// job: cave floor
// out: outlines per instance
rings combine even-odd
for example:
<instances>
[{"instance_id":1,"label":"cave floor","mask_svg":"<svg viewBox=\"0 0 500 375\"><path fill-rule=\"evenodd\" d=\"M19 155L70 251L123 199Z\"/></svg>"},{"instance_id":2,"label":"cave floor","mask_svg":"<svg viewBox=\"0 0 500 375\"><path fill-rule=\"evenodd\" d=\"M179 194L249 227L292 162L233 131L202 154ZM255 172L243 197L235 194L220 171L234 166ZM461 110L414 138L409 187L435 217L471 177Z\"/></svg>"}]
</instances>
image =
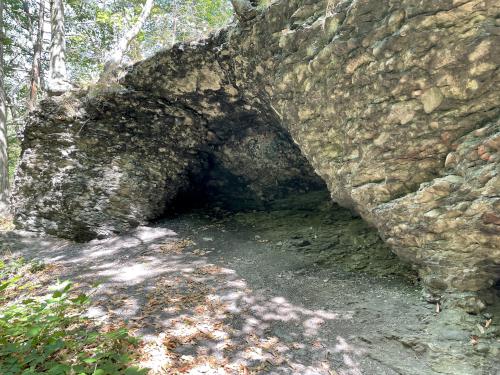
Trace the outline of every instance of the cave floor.
<instances>
[{"instance_id":1,"label":"cave floor","mask_svg":"<svg viewBox=\"0 0 500 375\"><path fill-rule=\"evenodd\" d=\"M498 338L490 335L472 344L469 340L484 318L452 310L436 311L436 307L423 301L415 276L409 268L399 262L363 222L331 204L320 193L278 202L266 211L226 214L218 210L199 210L161 221L150 227L140 227L127 235L80 244L18 231L0 234L3 251L60 265L59 277L70 278L85 290L98 281L94 302L87 314L103 322L123 319L133 331L144 338L142 364L152 369L152 374L388 374L497 374L499 363L495 357L499 343Z\"/></svg>"}]
</instances>

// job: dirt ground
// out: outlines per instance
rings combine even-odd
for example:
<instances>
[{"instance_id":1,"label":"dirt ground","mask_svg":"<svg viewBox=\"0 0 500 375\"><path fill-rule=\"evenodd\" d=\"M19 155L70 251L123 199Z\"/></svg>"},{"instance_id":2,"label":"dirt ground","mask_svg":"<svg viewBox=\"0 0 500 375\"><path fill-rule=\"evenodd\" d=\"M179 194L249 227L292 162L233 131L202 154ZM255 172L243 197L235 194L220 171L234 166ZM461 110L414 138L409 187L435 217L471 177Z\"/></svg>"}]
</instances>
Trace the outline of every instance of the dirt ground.
<instances>
[{"instance_id":1,"label":"dirt ground","mask_svg":"<svg viewBox=\"0 0 500 375\"><path fill-rule=\"evenodd\" d=\"M87 314L101 320L123 319L139 335L144 337L143 364L151 368L153 374L388 374L425 374L488 375L500 374L498 325L495 321L500 315L499 306L493 306L483 315L470 315L460 310L444 309L437 312L435 305L425 302L413 271L398 260L380 240L375 232L348 212L329 203L327 197L317 194L279 202L265 211L229 214L214 210L199 210L161 221L150 227L141 227L126 235L79 244L19 231L0 233L2 252L20 255L62 265L61 277L70 278L86 288L96 284L95 302ZM486 328L484 322L492 317L493 323Z\"/></svg>"}]
</instances>

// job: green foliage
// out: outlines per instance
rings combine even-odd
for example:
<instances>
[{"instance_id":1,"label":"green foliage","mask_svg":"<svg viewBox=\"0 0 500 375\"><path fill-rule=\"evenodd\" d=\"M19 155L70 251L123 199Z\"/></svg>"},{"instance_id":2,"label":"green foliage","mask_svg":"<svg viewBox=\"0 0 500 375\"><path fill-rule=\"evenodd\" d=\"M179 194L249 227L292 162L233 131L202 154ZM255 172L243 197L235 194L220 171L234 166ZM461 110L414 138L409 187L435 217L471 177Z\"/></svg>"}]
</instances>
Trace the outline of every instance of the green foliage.
<instances>
[{"instance_id":1,"label":"green foliage","mask_svg":"<svg viewBox=\"0 0 500 375\"><path fill-rule=\"evenodd\" d=\"M8 149L9 171L9 180L12 185L15 169L19 159L21 150L20 143L17 137L13 134L9 134L8 139Z\"/></svg>"},{"instance_id":2,"label":"green foliage","mask_svg":"<svg viewBox=\"0 0 500 375\"><path fill-rule=\"evenodd\" d=\"M26 272L38 272L43 269L43 264L37 263L26 265L22 259L15 259L8 262L0 261L0 371L1 375L68 374L91 374L95 375L118 374L145 374L146 371L130 366L132 349L138 344L137 339L131 336L125 328L116 328L103 332L93 325L91 320L82 316L89 299L85 294L73 295L71 281L58 282L49 289L50 293L42 297L30 297L20 292L28 288L25 278Z\"/></svg>"},{"instance_id":3,"label":"green foliage","mask_svg":"<svg viewBox=\"0 0 500 375\"><path fill-rule=\"evenodd\" d=\"M67 0L65 4L67 37L67 60L71 78L75 83L85 86L90 82L95 81L99 74L103 62L119 37L136 22L146 0L116 0L109 2L101 0ZM142 30L130 46L125 57L129 63L143 59L162 49L169 47L175 41L185 41L201 38L216 29L225 26L232 17L232 7L229 0L155 0L154 6L149 17Z\"/></svg>"},{"instance_id":4,"label":"green foliage","mask_svg":"<svg viewBox=\"0 0 500 375\"><path fill-rule=\"evenodd\" d=\"M227 0L199 0L194 2L198 17L206 22L208 26L209 31L222 27L227 24L229 20L233 14L233 8Z\"/></svg>"},{"instance_id":5,"label":"green foliage","mask_svg":"<svg viewBox=\"0 0 500 375\"><path fill-rule=\"evenodd\" d=\"M65 27L67 42L66 60L71 82L84 87L98 79L103 64L119 37L135 23L146 0L64 0L65 14ZM126 53L125 62L132 63L149 56L162 49L167 48L174 42L198 39L217 29L226 25L231 19L233 13L230 0L156 0L153 9L141 32ZM34 0L4 0L5 37L3 42L5 62L5 90L10 101L9 105L15 112L9 122L9 126L15 118L22 118L26 111L26 102L28 95L30 69L33 56L33 35L37 33L38 23L39 2ZM48 70L49 44L45 42L42 57L42 76L46 77ZM49 35L45 33L46 42ZM48 12L48 5L44 11Z\"/></svg>"}]
</instances>

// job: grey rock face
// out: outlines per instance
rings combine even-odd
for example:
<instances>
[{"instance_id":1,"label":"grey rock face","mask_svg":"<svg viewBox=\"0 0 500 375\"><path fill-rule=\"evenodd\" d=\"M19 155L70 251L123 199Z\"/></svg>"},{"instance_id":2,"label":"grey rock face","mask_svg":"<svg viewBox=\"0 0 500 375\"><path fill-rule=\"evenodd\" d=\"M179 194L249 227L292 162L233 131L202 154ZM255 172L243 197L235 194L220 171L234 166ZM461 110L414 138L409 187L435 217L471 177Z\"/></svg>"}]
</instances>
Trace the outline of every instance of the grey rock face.
<instances>
[{"instance_id":1,"label":"grey rock face","mask_svg":"<svg viewBox=\"0 0 500 375\"><path fill-rule=\"evenodd\" d=\"M22 159L16 175L13 202L17 225L32 230L41 230L54 235L81 240L87 240L126 230L160 214L164 206L188 181L186 170L195 168L197 148L202 140L203 119L191 112L170 106L163 101L128 92L121 92L109 97L100 97L98 101L74 97L42 102L42 109L32 117L25 131Z\"/></svg>"},{"instance_id":2,"label":"grey rock face","mask_svg":"<svg viewBox=\"0 0 500 375\"><path fill-rule=\"evenodd\" d=\"M230 131L211 132L204 117L186 107L172 105L165 99L126 89L99 95L91 100L85 94L42 101L40 110L32 115L25 131L22 158L16 177L13 201L16 222L19 227L77 240L84 241L126 231L140 224L160 217L181 191L200 190L206 197L195 198L237 202L236 207L258 208L273 199L282 197L289 192L321 188L323 183L283 129L255 119L247 114L237 114Z\"/></svg>"},{"instance_id":3,"label":"grey rock face","mask_svg":"<svg viewBox=\"0 0 500 375\"><path fill-rule=\"evenodd\" d=\"M216 170L229 168L258 195L264 193L270 179L263 176L266 169L244 161L249 153L232 152L255 141L261 160L281 160L273 171L291 171L274 180L279 182L305 175L299 185L315 180L303 162L275 153L268 157L265 150L276 139L291 136L314 169L326 183L335 202L354 210L375 227L400 257L416 264L427 287L437 293L444 290L476 291L487 288L500 278L500 216L498 164L500 143L499 116L500 110L498 64L500 60L499 3L494 0L453 1L449 0L429 0L377 1L373 0L301 1L276 1L252 20L226 29L200 43L180 44L133 66L121 82L126 89L142 97L133 111L109 109L109 118L131 119L145 128L138 130L156 138L153 120L142 121L140 106L151 97L169 104L170 111L178 111L180 124L188 117L193 123L188 134L177 129L164 144L169 155L166 160L149 154L153 148L145 145L140 151L148 157L136 162L143 165L136 182L143 184L139 191L156 191L153 201L145 194L133 208L128 202L118 216L112 209L105 214L113 230L122 231L122 224L114 224L117 217L130 218L130 224L154 216L160 194L164 205L186 181L184 171L195 173L202 158L189 157L208 145L215 165L212 185L222 180ZM34 124L28 127L23 161L17 177L16 216L20 225L72 236L72 224L100 227L99 218L111 201L124 202L121 196L106 188L96 193L77 197L78 179L64 179L64 189L52 183L62 167L49 161L47 166L31 162L43 156L43 144L53 137L63 144L57 135L69 132L68 125L77 121L61 115L66 123L44 135ZM96 207L77 220L58 207L63 203ZM30 198L31 191L38 191L46 198L58 191L60 198L48 213L44 203ZM43 129L46 125L49 110L44 109L34 121ZM64 231L50 229L54 220L65 215ZM93 164L103 169L111 157L105 152ZM105 127L100 120L91 119L86 126ZM168 176L168 191L158 181ZM165 168L165 172L145 172L150 168ZM280 151L290 150L294 147L289 141ZM120 132L115 142L123 142L127 139ZM106 103L109 98L96 98L95 103ZM121 163L117 169L128 171Z\"/></svg>"}]
</instances>

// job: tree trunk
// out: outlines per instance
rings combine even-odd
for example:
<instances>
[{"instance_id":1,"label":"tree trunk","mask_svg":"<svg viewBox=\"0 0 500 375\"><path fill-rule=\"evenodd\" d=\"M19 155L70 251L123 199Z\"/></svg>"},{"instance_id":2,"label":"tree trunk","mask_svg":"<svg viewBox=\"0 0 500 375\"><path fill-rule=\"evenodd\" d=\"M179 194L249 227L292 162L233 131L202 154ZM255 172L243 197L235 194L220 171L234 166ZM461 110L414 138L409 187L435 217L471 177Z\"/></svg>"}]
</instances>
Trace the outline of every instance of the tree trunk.
<instances>
[{"instance_id":1,"label":"tree trunk","mask_svg":"<svg viewBox=\"0 0 500 375\"><path fill-rule=\"evenodd\" d=\"M175 0L173 2L172 0L173 11L171 12L173 19L172 35L171 44L172 46L176 43L177 39L176 37L177 33L178 13L178 2L179 1Z\"/></svg>"},{"instance_id":2,"label":"tree trunk","mask_svg":"<svg viewBox=\"0 0 500 375\"><path fill-rule=\"evenodd\" d=\"M49 75L47 85L47 90L50 95L60 95L70 89L70 85L68 79L65 58L66 43L65 42L64 15L64 9L63 0L51 0L51 39L50 56Z\"/></svg>"},{"instance_id":3,"label":"tree trunk","mask_svg":"<svg viewBox=\"0 0 500 375\"><path fill-rule=\"evenodd\" d=\"M40 62L42 67L45 61L50 61L50 55L52 34L50 18L50 14L51 0L44 0L44 8L45 8L43 25L42 29L43 33L42 38L41 60ZM40 69L40 87L43 91L47 92L48 83L48 79L49 71Z\"/></svg>"},{"instance_id":4,"label":"tree trunk","mask_svg":"<svg viewBox=\"0 0 500 375\"><path fill-rule=\"evenodd\" d=\"M5 100L6 98L4 88L4 72L3 49L4 32L3 13L4 1L0 0L0 41L2 41L0 44L0 213L6 213L8 210L9 180L8 171L7 134L7 127L6 104Z\"/></svg>"},{"instance_id":5,"label":"tree trunk","mask_svg":"<svg viewBox=\"0 0 500 375\"><path fill-rule=\"evenodd\" d=\"M39 9L37 31L36 42L35 40L32 66L30 84L30 90L28 104L28 108L30 111L34 109L37 99L38 88L40 87L41 55L42 51L43 35L45 7L45 0L39 0Z\"/></svg>"},{"instance_id":6,"label":"tree trunk","mask_svg":"<svg viewBox=\"0 0 500 375\"><path fill-rule=\"evenodd\" d=\"M112 79L114 74L119 68L122 62L123 57L130 43L137 35L142 28L152 9L155 0L146 0L138 20L120 39L113 50L111 52L109 59L105 62L103 72L99 80L101 82Z\"/></svg>"},{"instance_id":7,"label":"tree trunk","mask_svg":"<svg viewBox=\"0 0 500 375\"><path fill-rule=\"evenodd\" d=\"M177 23L177 16L175 16L173 22L172 38L171 42L172 46L176 43Z\"/></svg>"}]
</instances>

